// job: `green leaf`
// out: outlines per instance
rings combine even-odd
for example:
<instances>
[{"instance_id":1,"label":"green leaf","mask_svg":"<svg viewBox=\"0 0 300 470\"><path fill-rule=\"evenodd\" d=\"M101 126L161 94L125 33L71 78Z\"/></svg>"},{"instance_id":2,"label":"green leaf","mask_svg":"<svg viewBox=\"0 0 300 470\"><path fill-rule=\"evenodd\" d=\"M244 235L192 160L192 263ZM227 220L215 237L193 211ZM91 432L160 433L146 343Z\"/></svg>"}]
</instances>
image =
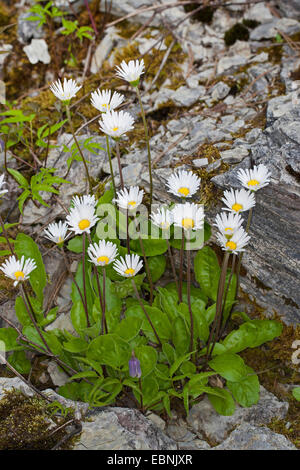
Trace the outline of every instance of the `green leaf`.
<instances>
[{"instance_id":1,"label":"green leaf","mask_svg":"<svg viewBox=\"0 0 300 470\"><path fill-rule=\"evenodd\" d=\"M157 255L159 256L154 256L149 258L148 261L150 272L153 283L155 283L161 278L165 271L166 267L166 259L164 255Z\"/></svg>"},{"instance_id":2,"label":"green leaf","mask_svg":"<svg viewBox=\"0 0 300 470\"><path fill-rule=\"evenodd\" d=\"M124 318L117 326L114 331L114 333L121 337L123 339L128 342L137 336L141 328L142 322L143 321L139 318L131 317L128 318Z\"/></svg>"},{"instance_id":3,"label":"green leaf","mask_svg":"<svg viewBox=\"0 0 300 470\"><path fill-rule=\"evenodd\" d=\"M218 285L219 281L220 273L220 269L217 257L213 249L208 246L206 246L199 250L195 258L194 262L195 276L197 281L200 285L204 293L213 300L216 301Z\"/></svg>"},{"instance_id":4,"label":"green leaf","mask_svg":"<svg viewBox=\"0 0 300 470\"><path fill-rule=\"evenodd\" d=\"M94 360L99 361L103 364L108 365L114 368L120 369L122 366L127 365L130 358L131 353L131 349L128 343L118 336L114 334L109 334L100 336L93 340L90 344L87 353L87 357Z\"/></svg>"},{"instance_id":5,"label":"green leaf","mask_svg":"<svg viewBox=\"0 0 300 470\"><path fill-rule=\"evenodd\" d=\"M151 257L160 255L164 254L167 250L167 244L166 240L162 239L154 239L148 238L150 239L144 239L142 240L145 252L146 257ZM131 250L143 257L143 253L141 249L140 242L139 240L131 240L130 243Z\"/></svg>"},{"instance_id":6,"label":"green leaf","mask_svg":"<svg viewBox=\"0 0 300 470\"><path fill-rule=\"evenodd\" d=\"M260 386L258 378L253 369L247 366L246 367L246 371L250 374L246 376L239 381L235 382L227 381L227 385L228 389L232 392L234 398L241 406L245 407L249 407L255 404L259 401L259 396Z\"/></svg>"},{"instance_id":7,"label":"green leaf","mask_svg":"<svg viewBox=\"0 0 300 470\"><path fill-rule=\"evenodd\" d=\"M300 387L295 387L292 391L293 397L298 401L300 401Z\"/></svg>"},{"instance_id":8,"label":"green leaf","mask_svg":"<svg viewBox=\"0 0 300 470\"><path fill-rule=\"evenodd\" d=\"M97 207L101 204L107 204L111 203L114 197L114 190L112 186L111 186L109 190L105 191L105 193L101 196L97 202ZM102 211L101 214L102 216ZM97 214L97 211L96 212Z\"/></svg>"},{"instance_id":9,"label":"green leaf","mask_svg":"<svg viewBox=\"0 0 300 470\"><path fill-rule=\"evenodd\" d=\"M144 378L152 372L156 366L157 362L157 354L156 350L152 347L144 345L135 349L135 355L139 360L141 365L142 377L143 378Z\"/></svg>"},{"instance_id":10,"label":"green leaf","mask_svg":"<svg viewBox=\"0 0 300 470\"><path fill-rule=\"evenodd\" d=\"M145 304L145 309L149 316L156 330L159 337L162 342L171 339L172 329L171 325L166 314L156 307L151 307ZM139 304L135 304L127 309L125 313L126 318L129 317L134 317L138 318L142 320L142 324L141 328L144 332L150 339L152 341L157 343L157 339L149 322L145 314Z\"/></svg>"},{"instance_id":11,"label":"green leaf","mask_svg":"<svg viewBox=\"0 0 300 470\"><path fill-rule=\"evenodd\" d=\"M233 399L230 393L226 389L216 388L210 388L210 391L207 391L208 395L208 398L215 409L218 413L225 416L230 416L234 414L235 408L235 404Z\"/></svg>"},{"instance_id":12,"label":"green leaf","mask_svg":"<svg viewBox=\"0 0 300 470\"><path fill-rule=\"evenodd\" d=\"M82 241L82 237L83 236L80 235L76 236L70 240L69 241L67 245L68 250L77 253L82 253L83 246Z\"/></svg>"},{"instance_id":13,"label":"green leaf","mask_svg":"<svg viewBox=\"0 0 300 470\"><path fill-rule=\"evenodd\" d=\"M20 344L17 343L18 333L14 328L0 328L0 351L5 351L7 352L12 351L16 349L20 349Z\"/></svg>"},{"instance_id":14,"label":"green leaf","mask_svg":"<svg viewBox=\"0 0 300 470\"><path fill-rule=\"evenodd\" d=\"M195 351L191 352L190 352L182 356L181 356L175 360L175 361L172 365L169 371L169 376L172 377L176 371L182 364L184 362L189 359L189 358L194 352Z\"/></svg>"},{"instance_id":15,"label":"green leaf","mask_svg":"<svg viewBox=\"0 0 300 470\"><path fill-rule=\"evenodd\" d=\"M224 339L223 344L229 352L235 353L239 352L249 347L254 348L268 341L270 341L281 334L283 328L282 324L277 321L273 320L251 320L241 325L238 330L233 331Z\"/></svg>"},{"instance_id":16,"label":"green leaf","mask_svg":"<svg viewBox=\"0 0 300 470\"><path fill-rule=\"evenodd\" d=\"M67 342L63 343L63 348L68 351L72 353L76 353L86 351L89 345L88 344L86 341L80 338L75 338Z\"/></svg>"},{"instance_id":17,"label":"green leaf","mask_svg":"<svg viewBox=\"0 0 300 470\"><path fill-rule=\"evenodd\" d=\"M190 341L190 335L187 329L185 322L182 317L177 317L174 322L173 326L172 337L172 341L175 347L177 353L181 355L186 354L188 350Z\"/></svg>"},{"instance_id":18,"label":"green leaf","mask_svg":"<svg viewBox=\"0 0 300 470\"><path fill-rule=\"evenodd\" d=\"M148 405L152 402L157 401L158 396L159 388L157 381L153 377L148 375L145 379L142 380L142 388L143 400L143 404L147 406Z\"/></svg>"},{"instance_id":19,"label":"green leaf","mask_svg":"<svg viewBox=\"0 0 300 470\"><path fill-rule=\"evenodd\" d=\"M23 300L21 296L20 296L16 298L15 305L15 312L19 322L22 326L30 325L31 324L31 320L28 313L27 309Z\"/></svg>"},{"instance_id":20,"label":"green leaf","mask_svg":"<svg viewBox=\"0 0 300 470\"><path fill-rule=\"evenodd\" d=\"M242 358L238 355L229 353L225 353L215 357L208 363L210 367L223 377L230 381L234 382L238 382L242 379L247 375L247 369L245 364Z\"/></svg>"},{"instance_id":21,"label":"green leaf","mask_svg":"<svg viewBox=\"0 0 300 470\"><path fill-rule=\"evenodd\" d=\"M29 373L31 369L31 362L28 360L24 351L14 351L8 358L8 362L21 374L29 374Z\"/></svg>"},{"instance_id":22,"label":"green leaf","mask_svg":"<svg viewBox=\"0 0 300 470\"><path fill-rule=\"evenodd\" d=\"M37 267L30 274L30 278L29 278L32 288L41 304L43 303L43 291L46 285L46 273L42 257L38 247L36 243L27 235L23 233L19 233L16 238L15 249L18 258L25 257L25 259L32 258L35 262Z\"/></svg>"},{"instance_id":23,"label":"green leaf","mask_svg":"<svg viewBox=\"0 0 300 470\"><path fill-rule=\"evenodd\" d=\"M25 189L25 188L29 188L29 184L25 177L18 171L11 168L8 168L7 170L18 183L21 187Z\"/></svg>"},{"instance_id":24,"label":"green leaf","mask_svg":"<svg viewBox=\"0 0 300 470\"><path fill-rule=\"evenodd\" d=\"M74 302L72 306L70 315L72 323L76 331L79 333L85 328L87 327L87 320L85 310L81 301L82 300L79 300Z\"/></svg>"},{"instance_id":25,"label":"green leaf","mask_svg":"<svg viewBox=\"0 0 300 470\"><path fill-rule=\"evenodd\" d=\"M61 344L58 338L54 332L49 331L47 332L43 331L42 334L53 354L57 355L61 355L63 352ZM30 325L29 326L25 326L22 331L23 335L29 340L35 343L45 349L45 347L44 343L40 337L34 326Z\"/></svg>"}]
</instances>

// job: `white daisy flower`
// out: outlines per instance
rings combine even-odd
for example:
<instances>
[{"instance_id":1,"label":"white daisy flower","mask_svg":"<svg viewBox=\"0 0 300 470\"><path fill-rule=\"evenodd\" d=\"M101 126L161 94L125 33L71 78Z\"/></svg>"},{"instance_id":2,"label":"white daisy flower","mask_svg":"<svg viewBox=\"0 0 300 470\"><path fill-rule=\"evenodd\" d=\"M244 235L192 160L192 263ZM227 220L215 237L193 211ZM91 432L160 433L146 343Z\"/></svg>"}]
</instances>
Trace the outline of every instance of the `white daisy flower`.
<instances>
[{"instance_id":1,"label":"white daisy flower","mask_svg":"<svg viewBox=\"0 0 300 470\"><path fill-rule=\"evenodd\" d=\"M59 100L64 101L68 101L75 97L78 91L80 90L81 86L78 85L75 80L71 79L67 80L65 77L63 83L59 80L51 84L50 88L53 93Z\"/></svg>"},{"instance_id":2,"label":"white daisy flower","mask_svg":"<svg viewBox=\"0 0 300 470\"><path fill-rule=\"evenodd\" d=\"M204 224L204 211L203 207L194 203L186 203L182 204L176 204L172 212L173 213L174 225L185 229L186 230L198 230L203 228Z\"/></svg>"},{"instance_id":3,"label":"white daisy flower","mask_svg":"<svg viewBox=\"0 0 300 470\"><path fill-rule=\"evenodd\" d=\"M256 191L260 189L269 184L270 180L271 174L266 166L261 164L256 166L252 169L240 169L237 174L239 180L244 187L252 191Z\"/></svg>"},{"instance_id":4,"label":"white daisy flower","mask_svg":"<svg viewBox=\"0 0 300 470\"><path fill-rule=\"evenodd\" d=\"M109 241L102 240L98 243L90 244L87 251L91 262L98 266L105 266L113 262L118 254L118 250L116 244Z\"/></svg>"},{"instance_id":5,"label":"white daisy flower","mask_svg":"<svg viewBox=\"0 0 300 470\"><path fill-rule=\"evenodd\" d=\"M64 242L70 235L71 234L67 235L68 227L67 223L65 222L60 221L57 223L53 223L49 224L47 228L44 231L44 236L51 241L57 244L60 244Z\"/></svg>"},{"instance_id":6,"label":"white daisy flower","mask_svg":"<svg viewBox=\"0 0 300 470\"><path fill-rule=\"evenodd\" d=\"M92 205L86 204L80 204L70 209L69 215L67 215L66 220L69 226L70 230L75 232L75 234L90 233L90 229L95 225L99 218L95 214L95 209Z\"/></svg>"},{"instance_id":7,"label":"white daisy flower","mask_svg":"<svg viewBox=\"0 0 300 470\"><path fill-rule=\"evenodd\" d=\"M5 177L3 173L0 177L0 196L1 196L6 193L8 192L8 190L2 189L4 185L5 184L6 184L4 180Z\"/></svg>"},{"instance_id":8,"label":"white daisy flower","mask_svg":"<svg viewBox=\"0 0 300 470\"><path fill-rule=\"evenodd\" d=\"M122 257L118 260L115 261L113 266L114 268L121 276L131 278L129 277L133 277L142 269L143 265L143 262L138 255L134 254L129 255L128 253L124 258Z\"/></svg>"},{"instance_id":9,"label":"white daisy flower","mask_svg":"<svg viewBox=\"0 0 300 470\"><path fill-rule=\"evenodd\" d=\"M222 200L227 207L222 208L227 211L238 212L236 213L247 211L251 208L255 206L255 199L254 194L249 191L244 190L246 189L235 190L231 189L232 190L224 191L224 196Z\"/></svg>"},{"instance_id":10,"label":"white daisy flower","mask_svg":"<svg viewBox=\"0 0 300 470\"><path fill-rule=\"evenodd\" d=\"M103 113L102 120L99 120L99 125L101 130L106 134L114 138L118 138L127 132L133 129L134 118L128 113L123 111L110 111L112 112Z\"/></svg>"},{"instance_id":11,"label":"white daisy flower","mask_svg":"<svg viewBox=\"0 0 300 470\"><path fill-rule=\"evenodd\" d=\"M16 286L20 281L24 281L28 279L31 272L37 267L35 261L31 258L27 258L26 261L23 255L20 261L15 256L10 256L0 267L0 269L6 276L15 281L13 286Z\"/></svg>"},{"instance_id":12,"label":"white daisy flower","mask_svg":"<svg viewBox=\"0 0 300 470\"><path fill-rule=\"evenodd\" d=\"M225 235L221 233L217 233L217 238L223 250L228 251L232 253L237 254L240 252L244 251L244 247L249 243L250 237L241 226L233 235L230 239L226 238L226 236Z\"/></svg>"},{"instance_id":13,"label":"white daisy flower","mask_svg":"<svg viewBox=\"0 0 300 470\"><path fill-rule=\"evenodd\" d=\"M229 212L221 212L223 213L217 215L215 221L214 225L218 227L219 231L227 238L231 238L234 233L242 226L243 220L240 214L239 213Z\"/></svg>"},{"instance_id":14,"label":"white daisy flower","mask_svg":"<svg viewBox=\"0 0 300 470\"><path fill-rule=\"evenodd\" d=\"M127 209L130 211L136 210L138 206L142 203L144 192L143 190L139 190L139 186L129 186L129 192L127 188L125 188L117 193L117 198L113 200L120 208Z\"/></svg>"},{"instance_id":15,"label":"white daisy flower","mask_svg":"<svg viewBox=\"0 0 300 470\"><path fill-rule=\"evenodd\" d=\"M171 175L167 182L168 191L179 197L184 198L192 197L198 190L201 182L200 178L191 172L183 170L180 170Z\"/></svg>"},{"instance_id":16,"label":"white daisy flower","mask_svg":"<svg viewBox=\"0 0 300 470\"><path fill-rule=\"evenodd\" d=\"M112 94L111 90L104 90L100 91L99 89L91 93L91 104L97 109L101 112L105 112L114 110L116 108L121 105L121 103L125 100L124 96L117 92L115 92Z\"/></svg>"},{"instance_id":17,"label":"white daisy flower","mask_svg":"<svg viewBox=\"0 0 300 470\"><path fill-rule=\"evenodd\" d=\"M136 61L132 60L130 60L128 64L127 64L124 59L120 65L116 67L117 71L117 76L118 76L123 79L130 83L133 86L137 86L139 82L140 77L144 72L144 60L142 59L141 61L137 60Z\"/></svg>"},{"instance_id":18,"label":"white daisy flower","mask_svg":"<svg viewBox=\"0 0 300 470\"><path fill-rule=\"evenodd\" d=\"M163 230L167 230L172 225L173 221L173 216L172 212L168 209L167 209L163 207L158 209L156 213L154 212L151 213L150 217L153 223L153 224L157 226Z\"/></svg>"},{"instance_id":19,"label":"white daisy flower","mask_svg":"<svg viewBox=\"0 0 300 470\"><path fill-rule=\"evenodd\" d=\"M82 205L89 205L93 207L95 207L97 202L94 195L84 195L82 196L74 196L72 199L71 204L75 207Z\"/></svg>"}]
</instances>

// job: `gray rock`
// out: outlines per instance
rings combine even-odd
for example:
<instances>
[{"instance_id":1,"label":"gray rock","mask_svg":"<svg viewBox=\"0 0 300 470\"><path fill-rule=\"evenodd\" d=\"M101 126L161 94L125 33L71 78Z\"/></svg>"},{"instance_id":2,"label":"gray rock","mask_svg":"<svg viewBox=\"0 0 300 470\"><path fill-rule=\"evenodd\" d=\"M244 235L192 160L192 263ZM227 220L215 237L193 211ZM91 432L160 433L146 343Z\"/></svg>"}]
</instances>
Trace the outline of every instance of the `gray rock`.
<instances>
[{"instance_id":1,"label":"gray rock","mask_svg":"<svg viewBox=\"0 0 300 470\"><path fill-rule=\"evenodd\" d=\"M104 37L98 45L95 51L91 61L90 71L94 74L99 71L103 63L110 53L115 46L125 41L116 34L117 29L113 27L107 29Z\"/></svg>"},{"instance_id":2,"label":"gray rock","mask_svg":"<svg viewBox=\"0 0 300 470\"><path fill-rule=\"evenodd\" d=\"M212 97L214 100L218 101L226 97L228 94L230 90L230 87L225 83L221 81L222 82L219 82L213 87L211 91Z\"/></svg>"},{"instance_id":3,"label":"gray rock","mask_svg":"<svg viewBox=\"0 0 300 470\"><path fill-rule=\"evenodd\" d=\"M32 39L30 45L24 46L23 50L26 54L31 64L35 64L39 62L41 62L45 64L49 64L51 62L51 58L48 51L48 47L46 41L43 39Z\"/></svg>"},{"instance_id":4,"label":"gray rock","mask_svg":"<svg viewBox=\"0 0 300 470\"><path fill-rule=\"evenodd\" d=\"M32 39L41 39L44 35L43 28L38 26L40 21L28 21L26 18L33 16L33 13L29 12L25 12L27 13L20 14L18 18L18 27L17 32L19 41L24 44L28 43Z\"/></svg>"},{"instance_id":5,"label":"gray rock","mask_svg":"<svg viewBox=\"0 0 300 470\"><path fill-rule=\"evenodd\" d=\"M288 18L279 18L281 19L276 18L271 22L265 23L257 27L251 31L250 36L251 41L258 41L262 39L270 39L275 37L279 30L286 34L290 35L297 33L300 29L300 24L297 20Z\"/></svg>"},{"instance_id":6,"label":"gray rock","mask_svg":"<svg viewBox=\"0 0 300 470\"><path fill-rule=\"evenodd\" d=\"M260 399L258 403L249 408L243 408L237 405L235 413L231 416L223 416L218 414L214 409L207 397L197 404L192 407L187 420L192 429L203 434L203 436L217 443L221 443L236 426L245 422L256 425L267 424L274 418L284 418L288 410L288 403L279 401L273 394L261 387Z\"/></svg>"},{"instance_id":7,"label":"gray rock","mask_svg":"<svg viewBox=\"0 0 300 470\"><path fill-rule=\"evenodd\" d=\"M0 314L5 318L10 321L17 326L19 325L15 312L15 301L11 300L7 300L7 301L1 304L0 307ZM9 325L1 317L0 320L0 327L8 327Z\"/></svg>"},{"instance_id":8,"label":"gray rock","mask_svg":"<svg viewBox=\"0 0 300 470\"><path fill-rule=\"evenodd\" d=\"M269 124L271 124L278 118L284 115L288 112L292 110L294 106L292 98L293 98L293 94L289 93L288 95L282 95L269 100L267 108L267 119Z\"/></svg>"},{"instance_id":9,"label":"gray rock","mask_svg":"<svg viewBox=\"0 0 300 470\"><path fill-rule=\"evenodd\" d=\"M203 167L208 165L208 159L206 158L201 158L199 159L194 159L193 161L193 165L199 168Z\"/></svg>"},{"instance_id":10,"label":"gray rock","mask_svg":"<svg viewBox=\"0 0 300 470\"><path fill-rule=\"evenodd\" d=\"M205 93L205 87L200 86L196 88L189 88L186 86L181 86L172 94L171 98L175 103L178 106L184 106L188 107L194 105Z\"/></svg>"},{"instance_id":11,"label":"gray rock","mask_svg":"<svg viewBox=\"0 0 300 470\"><path fill-rule=\"evenodd\" d=\"M253 128L245 135L245 139L250 143L254 143L257 138L259 137L262 132L263 131L259 128Z\"/></svg>"},{"instance_id":12,"label":"gray rock","mask_svg":"<svg viewBox=\"0 0 300 470\"><path fill-rule=\"evenodd\" d=\"M120 408L116 407L112 408L108 408L102 409L95 409L88 413L89 422L84 422L82 431L79 442L75 444L74 450L172 450L176 450L177 446L175 442L164 434L160 429L138 411L133 409Z\"/></svg>"},{"instance_id":13,"label":"gray rock","mask_svg":"<svg viewBox=\"0 0 300 470\"><path fill-rule=\"evenodd\" d=\"M227 163L238 163L242 161L249 153L247 149L244 147L236 147L229 150L224 151L220 152L222 160Z\"/></svg>"},{"instance_id":14,"label":"gray rock","mask_svg":"<svg viewBox=\"0 0 300 470\"><path fill-rule=\"evenodd\" d=\"M177 442L179 450L210 450L211 448L209 444L204 440L199 439L195 439L191 441L179 441Z\"/></svg>"},{"instance_id":15,"label":"gray rock","mask_svg":"<svg viewBox=\"0 0 300 470\"><path fill-rule=\"evenodd\" d=\"M59 367L54 361L50 361L48 365L47 370L49 374L54 385L59 387L64 385L68 382L69 376L61 369Z\"/></svg>"},{"instance_id":16,"label":"gray rock","mask_svg":"<svg viewBox=\"0 0 300 470\"><path fill-rule=\"evenodd\" d=\"M73 161L70 171L68 175L67 180L72 184L62 184L60 187L60 199L68 208L73 194L84 194L88 189L88 185L83 163L79 161ZM64 133L59 137L57 142L58 148L50 149L47 163L48 167L56 168L55 176L65 177L67 170L67 160L71 157L71 152L64 152L63 145L66 145L70 150L74 142L71 134ZM25 206L23 216L23 225L29 225L39 223L45 224L52 218L56 216L64 215L64 212L59 205L53 205L49 208L44 206L36 207L30 200ZM106 159L106 154L104 150L97 150L95 154L81 145L82 151L87 162L91 178L97 179L101 173L103 164ZM91 142L99 144L105 149L106 148L105 137L98 136L78 135L77 140L82 143L88 138L92 137ZM50 198L49 194L43 195L48 202Z\"/></svg>"},{"instance_id":17,"label":"gray rock","mask_svg":"<svg viewBox=\"0 0 300 470\"><path fill-rule=\"evenodd\" d=\"M247 58L243 56L239 55L234 55L236 56L229 57L225 56L220 59L218 63L217 70L217 74L220 75L232 69L233 70L247 63Z\"/></svg>"},{"instance_id":18,"label":"gray rock","mask_svg":"<svg viewBox=\"0 0 300 470\"><path fill-rule=\"evenodd\" d=\"M244 254L243 262L248 274L241 279L243 288L262 306L267 309L266 315L272 315L274 310L281 315L283 320L289 324L298 324L300 317L299 313L300 295L298 286L299 272L299 258L298 245L300 198L299 184L300 126L300 111L297 107L286 113L263 131L261 135L251 147L252 164L264 163L272 173L271 183L257 193L255 210L250 230L251 239L248 247ZM238 169L250 166L250 159L246 158L240 165L226 173L213 178L213 182L222 188L235 187L240 187L236 175ZM260 281L260 287L256 281Z\"/></svg>"},{"instance_id":19,"label":"gray rock","mask_svg":"<svg viewBox=\"0 0 300 470\"><path fill-rule=\"evenodd\" d=\"M288 2L285 0L277 0L276 4L277 4L280 10L283 14L285 16L291 18L295 18L299 20L300 20L300 4L299 0L289 0Z\"/></svg>"},{"instance_id":20,"label":"gray rock","mask_svg":"<svg viewBox=\"0 0 300 470\"><path fill-rule=\"evenodd\" d=\"M248 423L244 423L233 431L229 437L220 445L212 449L215 450L297 450L295 446L284 436L276 433L265 427L254 426Z\"/></svg>"},{"instance_id":21,"label":"gray rock","mask_svg":"<svg viewBox=\"0 0 300 470\"><path fill-rule=\"evenodd\" d=\"M261 23L266 23L272 21L274 18L269 8L262 2L252 6L249 9L244 15L244 18L247 19L251 20L258 21Z\"/></svg>"},{"instance_id":22,"label":"gray rock","mask_svg":"<svg viewBox=\"0 0 300 470\"><path fill-rule=\"evenodd\" d=\"M34 396L35 392L21 380L17 377L13 378L0 377L0 401L2 397L3 398L5 390L9 391L13 389L19 390L23 393L28 396Z\"/></svg>"}]
</instances>

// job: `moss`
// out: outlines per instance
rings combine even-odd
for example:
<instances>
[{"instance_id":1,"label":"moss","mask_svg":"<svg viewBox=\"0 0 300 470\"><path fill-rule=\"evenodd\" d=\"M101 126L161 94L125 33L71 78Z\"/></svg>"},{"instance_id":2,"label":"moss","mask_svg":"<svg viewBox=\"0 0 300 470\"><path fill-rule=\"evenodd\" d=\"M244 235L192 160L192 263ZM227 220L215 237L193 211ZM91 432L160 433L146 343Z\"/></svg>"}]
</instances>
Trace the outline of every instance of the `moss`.
<instances>
[{"instance_id":1,"label":"moss","mask_svg":"<svg viewBox=\"0 0 300 470\"><path fill-rule=\"evenodd\" d=\"M246 41L248 41L249 37L249 33L248 29L244 25L240 23L236 23L235 25L225 32L224 39L226 45L229 46L233 45L237 40Z\"/></svg>"},{"instance_id":2,"label":"moss","mask_svg":"<svg viewBox=\"0 0 300 470\"><path fill-rule=\"evenodd\" d=\"M260 25L261 23L259 21L247 19L243 19L242 24L248 28L253 29Z\"/></svg>"},{"instance_id":3,"label":"moss","mask_svg":"<svg viewBox=\"0 0 300 470\"><path fill-rule=\"evenodd\" d=\"M219 190L211 181L212 178L218 174L223 173L229 169L228 164L222 162L220 167L212 172L208 173L205 168L194 170L201 179L200 202L206 206L210 207L218 203L221 197L222 197L223 191ZM181 162L188 164L192 164L194 159L203 158L207 158L210 164L220 159L220 153L217 147L212 144L207 143L199 146L196 153L192 155L183 158Z\"/></svg>"},{"instance_id":4,"label":"moss","mask_svg":"<svg viewBox=\"0 0 300 470\"><path fill-rule=\"evenodd\" d=\"M295 400L285 385L300 385L300 378L297 365L295 365L291 362L291 358L294 351L292 347L293 342L300 337L300 326L296 327L290 326L283 324L283 331L281 336L265 344L258 348L248 349L241 354L247 364L252 367L259 375L260 383L268 390L276 395L279 399L288 401L290 406L286 418L282 420L274 420L268 425L271 430L284 434L288 438L300 449L300 403ZM263 318L262 313L257 313L259 317ZM289 428L286 427L287 422L291 423Z\"/></svg>"},{"instance_id":5,"label":"moss","mask_svg":"<svg viewBox=\"0 0 300 470\"><path fill-rule=\"evenodd\" d=\"M65 428L53 433L53 422L57 428L61 426L70 419L71 415L68 413L67 417L62 418L58 418L51 415L47 406L47 402L37 397L28 397L16 390L12 390L6 392L0 403L0 450L50 450L65 436L67 432ZM63 447L66 449L71 447L71 442L67 442Z\"/></svg>"},{"instance_id":6,"label":"moss","mask_svg":"<svg viewBox=\"0 0 300 470\"><path fill-rule=\"evenodd\" d=\"M2 2L1 1L0 8L0 27L6 26L10 24L11 20L11 10Z\"/></svg>"},{"instance_id":7,"label":"moss","mask_svg":"<svg viewBox=\"0 0 300 470\"><path fill-rule=\"evenodd\" d=\"M268 53L269 59L273 64L280 64L282 60L283 50L283 46L281 45L275 44L272 46L264 47L260 48L257 50L257 54L261 54L259 53L264 52Z\"/></svg>"},{"instance_id":8,"label":"moss","mask_svg":"<svg viewBox=\"0 0 300 470\"><path fill-rule=\"evenodd\" d=\"M124 20L119 24L117 25L118 31L119 36L120 36L125 39L130 39L141 27L141 25L139 24L132 23L126 20ZM145 35L142 36L145 37Z\"/></svg>"},{"instance_id":9,"label":"moss","mask_svg":"<svg viewBox=\"0 0 300 470\"><path fill-rule=\"evenodd\" d=\"M190 18L206 24L210 24L212 21L214 13L217 9L210 6L204 6L203 8ZM189 5L184 5L184 10L188 13L195 10L200 7L199 3L193 3Z\"/></svg>"}]
</instances>

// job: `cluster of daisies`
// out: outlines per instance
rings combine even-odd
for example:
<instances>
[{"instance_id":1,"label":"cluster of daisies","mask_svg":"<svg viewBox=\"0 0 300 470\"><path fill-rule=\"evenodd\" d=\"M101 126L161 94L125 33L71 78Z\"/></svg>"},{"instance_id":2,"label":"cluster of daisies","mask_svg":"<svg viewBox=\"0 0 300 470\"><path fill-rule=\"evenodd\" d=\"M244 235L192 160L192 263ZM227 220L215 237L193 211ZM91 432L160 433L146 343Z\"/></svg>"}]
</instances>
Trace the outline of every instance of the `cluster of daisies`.
<instances>
[{"instance_id":1,"label":"cluster of daisies","mask_svg":"<svg viewBox=\"0 0 300 470\"><path fill-rule=\"evenodd\" d=\"M108 90L98 90L91 93L91 104L102 113L102 117L99 121L100 128L103 133L117 140L125 133L133 129L134 119L130 113L123 111L116 111L117 108L124 102L125 98L122 94ZM123 79L136 88L139 83L140 77L144 72L144 61L132 60L127 64L124 60L117 68L117 76ZM54 95L61 101L68 104L81 88L74 79L65 79L62 83L59 79L51 85L50 88Z\"/></svg>"},{"instance_id":2,"label":"cluster of daisies","mask_svg":"<svg viewBox=\"0 0 300 470\"><path fill-rule=\"evenodd\" d=\"M248 211L255 206L255 192L269 184L271 175L268 169L262 163L252 169L240 169L236 175L243 188L235 190L231 189L224 192L224 196L222 199L225 205L222 213L217 215L214 224L218 229L217 238L223 250L231 252L235 254L244 251L246 245L249 243L250 237L243 227L243 219L240 213Z\"/></svg>"}]
</instances>

